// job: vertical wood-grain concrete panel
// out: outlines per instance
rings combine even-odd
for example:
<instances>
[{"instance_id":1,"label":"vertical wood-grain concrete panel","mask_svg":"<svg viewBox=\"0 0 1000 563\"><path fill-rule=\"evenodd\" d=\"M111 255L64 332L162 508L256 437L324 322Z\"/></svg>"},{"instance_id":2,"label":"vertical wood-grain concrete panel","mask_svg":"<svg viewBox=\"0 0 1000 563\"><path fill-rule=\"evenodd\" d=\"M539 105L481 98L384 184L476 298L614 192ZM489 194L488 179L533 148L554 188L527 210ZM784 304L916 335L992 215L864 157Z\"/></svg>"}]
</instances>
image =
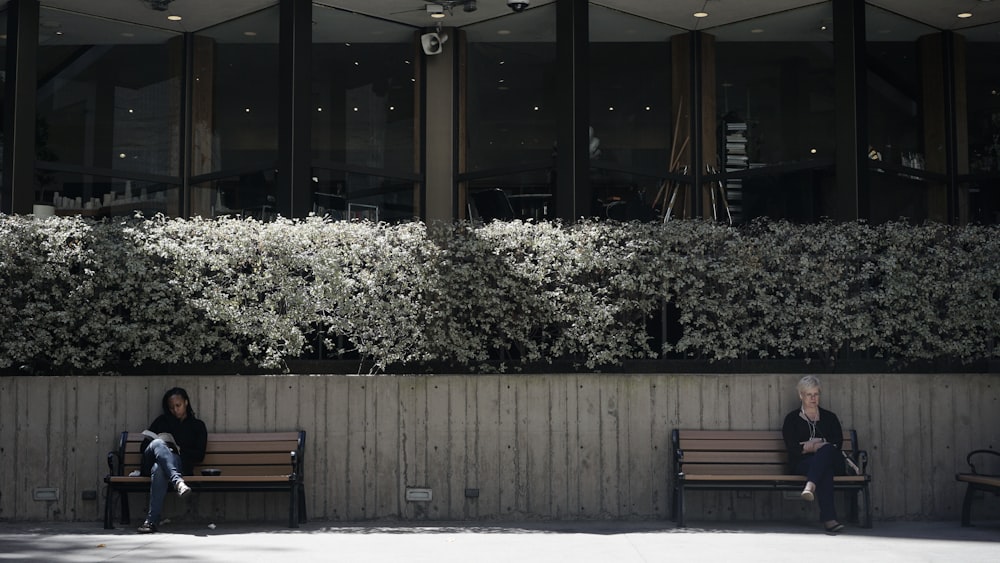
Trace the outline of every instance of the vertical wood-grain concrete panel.
<instances>
[{"instance_id":1,"label":"vertical wood-grain concrete panel","mask_svg":"<svg viewBox=\"0 0 1000 563\"><path fill-rule=\"evenodd\" d=\"M669 441L672 428L778 429L786 413L797 407L796 374L691 375L675 374L554 374L546 375L281 376L123 377L1 377L0 385L0 520L101 520L106 455L121 430L142 430L161 410L162 393L171 386L186 387L197 412L212 432L306 430L306 477L308 517L318 520L455 520L617 518L661 519L670 514L672 454ZM856 428L871 459L875 516L884 519L958 518L963 492L953 473L966 470L965 454L975 448L1000 447L1000 374L835 374L824 376L822 404L837 413L846 428ZM703 492L689 495L687 509L690 520L816 519L815 507L779 493L761 491L750 494ZM271 521L282 527L287 509L284 495L200 494L186 501L168 496L165 517L185 521ZM976 501L974 509L979 518L1000 516L1000 504L991 497ZM431 487L434 498L425 504L405 501L406 487ZM133 524L146 512L147 495L131 495ZM35 501L31 492L40 487L59 488L58 501ZM87 490L98 490L99 500L83 500ZM466 496L466 489L478 489L479 496Z\"/></svg>"}]
</instances>

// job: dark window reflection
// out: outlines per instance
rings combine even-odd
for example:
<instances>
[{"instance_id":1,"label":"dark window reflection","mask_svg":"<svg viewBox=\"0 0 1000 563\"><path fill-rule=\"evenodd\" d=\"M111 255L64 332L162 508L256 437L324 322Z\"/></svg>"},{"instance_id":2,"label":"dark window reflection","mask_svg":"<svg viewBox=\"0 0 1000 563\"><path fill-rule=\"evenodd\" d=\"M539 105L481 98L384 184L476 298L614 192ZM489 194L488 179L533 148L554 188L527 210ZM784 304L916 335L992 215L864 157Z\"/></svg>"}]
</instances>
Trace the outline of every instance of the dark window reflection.
<instances>
[{"instance_id":1,"label":"dark window reflection","mask_svg":"<svg viewBox=\"0 0 1000 563\"><path fill-rule=\"evenodd\" d=\"M817 221L830 214L830 201L834 186L832 169L835 156L835 92L832 30L829 23L833 15L828 3L709 31L716 36L716 99L718 152L716 158L706 157L706 164L731 174L722 181L735 224L759 217L808 222ZM803 19L817 23L805 30L800 24Z\"/></svg>"},{"instance_id":2,"label":"dark window reflection","mask_svg":"<svg viewBox=\"0 0 1000 563\"><path fill-rule=\"evenodd\" d=\"M53 169L89 168L106 176L110 170L125 179L129 173L175 177L179 175L181 158L178 140L180 126L180 56L182 45L178 34L42 8L39 34L36 132L36 157L40 166L35 178L35 202L51 204L56 193L96 199L103 204L105 196L124 191L124 179L113 182L90 175L54 174Z\"/></svg>"},{"instance_id":3,"label":"dark window reflection","mask_svg":"<svg viewBox=\"0 0 1000 563\"><path fill-rule=\"evenodd\" d=\"M1000 58L1000 41L986 39L998 37L999 25L992 25L972 33L964 49L967 60L967 85L965 89L968 101L968 142L969 172L973 175L968 185L967 220L971 222L990 224L1000 223L1000 80L997 63Z\"/></svg>"}]
</instances>

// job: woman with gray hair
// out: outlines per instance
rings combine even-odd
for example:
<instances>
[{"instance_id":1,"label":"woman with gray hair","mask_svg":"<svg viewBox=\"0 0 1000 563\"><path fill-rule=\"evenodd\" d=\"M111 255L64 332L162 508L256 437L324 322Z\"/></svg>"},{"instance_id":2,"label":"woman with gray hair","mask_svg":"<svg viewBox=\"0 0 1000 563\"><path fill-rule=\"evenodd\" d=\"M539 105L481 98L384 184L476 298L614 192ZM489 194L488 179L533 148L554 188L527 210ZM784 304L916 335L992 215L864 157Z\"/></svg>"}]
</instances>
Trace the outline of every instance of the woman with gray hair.
<instances>
[{"instance_id":1,"label":"woman with gray hair","mask_svg":"<svg viewBox=\"0 0 1000 563\"><path fill-rule=\"evenodd\" d=\"M841 451L843 432L840 422L835 414L819 407L821 383L817 377L809 375L802 378L797 385L801 406L789 413L785 418L782 431L787 450L790 472L807 476L807 482L800 496L805 500L818 502L821 520L827 533L835 534L843 530L844 526L836 520L833 483L835 474L844 474L844 461Z\"/></svg>"}]
</instances>

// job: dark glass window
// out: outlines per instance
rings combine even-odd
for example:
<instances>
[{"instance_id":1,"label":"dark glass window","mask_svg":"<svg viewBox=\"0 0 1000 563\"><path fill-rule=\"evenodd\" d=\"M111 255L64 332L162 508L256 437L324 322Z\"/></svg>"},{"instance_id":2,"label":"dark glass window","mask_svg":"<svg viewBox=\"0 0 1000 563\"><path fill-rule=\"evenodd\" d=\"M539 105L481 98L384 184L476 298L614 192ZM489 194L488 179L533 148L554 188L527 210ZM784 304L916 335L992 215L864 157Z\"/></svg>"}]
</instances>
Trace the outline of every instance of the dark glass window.
<instances>
[{"instance_id":1,"label":"dark glass window","mask_svg":"<svg viewBox=\"0 0 1000 563\"><path fill-rule=\"evenodd\" d=\"M557 85L556 78L555 5L547 5L527 11L514 17L500 18L464 27L467 35L467 80L464 103L467 134L464 139L465 161L461 166L470 192L499 187L514 195L552 193L554 155L556 148Z\"/></svg>"},{"instance_id":2,"label":"dark glass window","mask_svg":"<svg viewBox=\"0 0 1000 563\"><path fill-rule=\"evenodd\" d=\"M673 138L672 117L677 104L671 97L671 53L669 37L685 32L679 29L592 4L589 11L590 46L590 124L591 182L597 205L594 214L620 218L649 219L652 213L651 206L661 185L661 179L668 170Z\"/></svg>"},{"instance_id":3,"label":"dark glass window","mask_svg":"<svg viewBox=\"0 0 1000 563\"><path fill-rule=\"evenodd\" d=\"M972 174L969 184L967 202L963 211L964 219L973 222L989 224L1000 223L1000 71L997 63L1000 59L1000 25L995 24L961 32L967 41L963 51L966 57L966 85L968 132L968 172Z\"/></svg>"},{"instance_id":4,"label":"dark glass window","mask_svg":"<svg viewBox=\"0 0 1000 563\"><path fill-rule=\"evenodd\" d=\"M868 5L866 11L867 94L868 108L870 173L868 218L875 222L903 219L921 221L930 218L946 221L946 199L944 182L930 179L924 172L929 171L944 175L946 169L944 127L944 73L941 63L941 35L933 28Z\"/></svg>"},{"instance_id":5,"label":"dark glass window","mask_svg":"<svg viewBox=\"0 0 1000 563\"><path fill-rule=\"evenodd\" d=\"M83 210L96 215L149 207L160 208L170 202L167 212L175 215L181 162L179 139L182 40L178 34L42 7L40 15L36 127L37 165L35 202L53 203L64 214Z\"/></svg>"},{"instance_id":6,"label":"dark glass window","mask_svg":"<svg viewBox=\"0 0 1000 563\"><path fill-rule=\"evenodd\" d=\"M208 215L235 208L228 202L239 202L238 209L249 209L261 206L272 212L276 201L274 174L277 156L279 87L278 34L279 10L275 7L247 15L198 32L193 39L192 166L195 186L191 190L191 215ZM206 183L199 177L206 174L225 179Z\"/></svg>"},{"instance_id":7,"label":"dark glass window","mask_svg":"<svg viewBox=\"0 0 1000 563\"><path fill-rule=\"evenodd\" d=\"M312 151L314 190L314 211L337 217L368 217L381 220L410 220L417 214L415 172L418 160L415 152L416 126L416 82L417 32L412 28L357 14L317 6L313 8L312 105Z\"/></svg>"},{"instance_id":8,"label":"dark glass window","mask_svg":"<svg viewBox=\"0 0 1000 563\"><path fill-rule=\"evenodd\" d=\"M744 222L759 216L809 222L819 220L830 213L828 200L834 188L832 166L835 156L834 126L836 121L832 20L832 3L821 4L707 30L715 39L716 83L715 104L718 146L717 155L706 155L706 163L734 175L723 181L735 223Z\"/></svg>"}]
</instances>

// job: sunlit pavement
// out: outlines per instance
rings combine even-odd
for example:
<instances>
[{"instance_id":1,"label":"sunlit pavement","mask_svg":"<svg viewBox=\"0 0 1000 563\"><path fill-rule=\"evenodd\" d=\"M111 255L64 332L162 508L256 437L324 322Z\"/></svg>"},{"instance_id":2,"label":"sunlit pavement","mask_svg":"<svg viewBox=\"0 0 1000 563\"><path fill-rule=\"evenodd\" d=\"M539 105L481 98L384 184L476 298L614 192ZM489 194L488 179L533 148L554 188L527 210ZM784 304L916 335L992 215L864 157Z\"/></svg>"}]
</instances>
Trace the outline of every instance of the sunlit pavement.
<instances>
[{"instance_id":1,"label":"sunlit pavement","mask_svg":"<svg viewBox=\"0 0 1000 563\"><path fill-rule=\"evenodd\" d=\"M1000 562L1000 521L976 522L976 527L964 528L957 522L876 522L872 529L849 528L837 537L824 534L817 522L693 523L683 530L666 521L501 522L493 523L371 523L311 522L294 531L274 523L219 523L214 526L180 522L167 523L158 534L139 535L132 529L103 530L100 523L0 523L0 561L91 562L172 561L176 563L204 561L393 562L597 562L707 561L820 562Z\"/></svg>"}]
</instances>

